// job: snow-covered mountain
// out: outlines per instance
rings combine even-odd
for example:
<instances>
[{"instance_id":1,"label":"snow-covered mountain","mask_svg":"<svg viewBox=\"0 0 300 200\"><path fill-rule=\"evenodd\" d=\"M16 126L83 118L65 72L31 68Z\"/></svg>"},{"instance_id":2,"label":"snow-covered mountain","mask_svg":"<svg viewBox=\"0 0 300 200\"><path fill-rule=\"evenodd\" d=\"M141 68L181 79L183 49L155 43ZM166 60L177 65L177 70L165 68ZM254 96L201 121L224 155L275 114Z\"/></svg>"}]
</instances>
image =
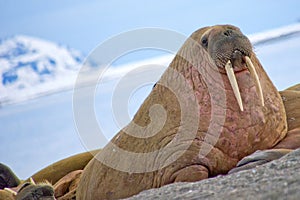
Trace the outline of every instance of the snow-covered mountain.
<instances>
[{"instance_id":1,"label":"snow-covered mountain","mask_svg":"<svg viewBox=\"0 0 300 200\"><path fill-rule=\"evenodd\" d=\"M0 102L2 103L16 102L28 99L47 92L56 91L72 84L74 81L81 64L84 58L83 54L73 49L44 40L27 36L20 35L9 38L0 41Z\"/></svg>"}]
</instances>

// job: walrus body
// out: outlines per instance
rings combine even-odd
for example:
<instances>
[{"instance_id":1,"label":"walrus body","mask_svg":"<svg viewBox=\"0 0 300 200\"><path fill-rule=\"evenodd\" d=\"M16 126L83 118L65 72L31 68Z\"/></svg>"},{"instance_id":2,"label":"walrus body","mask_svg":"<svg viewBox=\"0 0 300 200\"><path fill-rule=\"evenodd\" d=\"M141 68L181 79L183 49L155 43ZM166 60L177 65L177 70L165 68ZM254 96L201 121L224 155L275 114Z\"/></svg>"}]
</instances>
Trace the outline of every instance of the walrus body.
<instances>
[{"instance_id":1,"label":"walrus body","mask_svg":"<svg viewBox=\"0 0 300 200\"><path fill-rule=\"evenodd\" d=\"M220 174L224 174L236 166L238 161L257 150L271 148L284 138L287 132L286 116L282 100L278 92L270 80L253 52L249 41L235 26L219 26L207 27L194 32L175 57L168 69L163 75L137 112L132 122L117 134L105 148L93 159L89 163L84 170L77 191L77 199L81 200L96 199L115 199L128 197L150 188L158 187L175 182L184 181L197 181ZM156 134L146 138L138 138L127 134L127 130L136 130L130 126L147 127L155 117L159 119L161 114L152 118L150 110L153 105L160 105L165 109L167 117L163 127ZM192 133L190 129L182 123L183 107L190 113L194 112L192 104L196 102L199 109L196 133L190 137L183 137ZM237 97L225 70L225 65L229 59L233 65L233 69L239 86L239 90L242 102L237 103ZM245 56L251 59L259 78L264 97L259 96L257 88L244 60ZM186 85L177 85L175 92L186 94L184 99L179 100L169 88L165 87L165 83L177 82L179 76L185 77ZM148 170L150 163L138 163L139 157L148 152L157 152L156 157L151 165L160 166L155 170ZM118 157L120 153L111 147L118 147L126 151L136 153L136 158ZM127 170L137 166L145 168L145 172ZM169 164L165 165L169 158L178 154L178 158ZM194 96L187 93L188 88L192 88ZM175 140L180 140L175 146L169 145ZM164 149L164 155L170 155L163 157L160 149ZM125 166L124 170L120 170L118 166ZM106 163L114 163L112 167ZM187 122L192 121L193 115ZM184 146L188 142L188 149ZM260 103L263 97L264 104Z\"/></svg>"},{"instance_id":2,"label":"walrus body","mask_svg":"<svg viewBox=\"0 0 300 200\"><path fill-rule=\"evenodd\" d=\"M93 154L95 154L100 150L96 150L91 152L86 152L78 154L75 155L64 159L52 164L36 173L31 177L37 182L41 182L45 180L47 180L49 183L54 184L63 177L67 174L72 172L76 170L82 170L93 157Z\"/></svg>"}]
</instances>

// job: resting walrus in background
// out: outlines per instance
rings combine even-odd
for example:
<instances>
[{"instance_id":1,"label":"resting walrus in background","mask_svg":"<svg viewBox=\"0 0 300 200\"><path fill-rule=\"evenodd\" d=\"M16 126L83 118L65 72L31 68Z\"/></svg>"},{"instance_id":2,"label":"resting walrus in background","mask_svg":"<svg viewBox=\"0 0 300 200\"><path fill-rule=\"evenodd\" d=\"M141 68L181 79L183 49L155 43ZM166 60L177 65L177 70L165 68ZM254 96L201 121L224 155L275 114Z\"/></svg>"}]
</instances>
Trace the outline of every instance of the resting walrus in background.
<instances>
[{"instance_id":1,"label":"resting walrus in background","mask_svg":"<svg viewBox=\"0 0 300 200\"><path fill-rule=\"evenodd\" d=\"M300 85L295 86L279 93L273 85L253 52L251 43L241 32L238 28L229 25L206 27L193 33L178 52L169 67L159 80L130 123L114 137L110 143L91 160L82 173L82 169L92 157L89 153L80 154L60 161L42 170L32 177L39 182L45 179L54 184L53 190L47 185L41 185L47 192L55 190L55 197L61 199L81 199L115 199L128 197L150 188L154 188L176 182L187 182L196 181L222 174L244 170L280 157L292 150L300 147ZM0 166L3 170L0 174L4 181L0 180L0 186L7 187L14 187L21 183L18 179L6 166ZM25 192L17 193L20 199L34 192L38 186L22 187ZM0 195L9 195L4 190L0 190ZM133 154L125 154L126 151Z\"/></svg>"},{"instance_id":2,"label":"resting walrus in background","mask_svg":"<svg viewBox=\"0 0 300 200\"><path fill-rule=\"evenodd\" d=\"M241 32L238 28L228 25L222 25L203 28L193 33L179 51L167 69L137 112L132 122L117 134L105 148L93 159L89 163L84 170L77 191L77 199L81 200L96 199L114 199L128 197L150 188L160 187L175 182L196 181L226 173L237 165L239 160L256 151L272 148L287 135L287 126L285 109L280 95L265 72L253 51L250 41ZM144 127L152 127L151 122L157 123L161 121L165 122L161 129L148 137L142 137L144 135L149 135L149 129L138 129L137 126ZM150 158L143 163L138 162L140 157L150 152L155 152L154 159ZM151 111L152 106L161 105L165 111L165 115ZM117 148L136 153L134 158L128 158ZM197 117L196 132L193 136L193 127L188 123ZM168 165L168 159L175 155L179 157ZM164 85L176 83L172 90ZM184 98L178 99L176 92L183 94ZM185 114L197 112L198 117ZM129 168L137 168L137 172L132 172ZM180 82L180 77L184 77L185 83ZM157 166L157 170L152 170L151 166ZM182 123L183 117L188 117L186 121ZM132 137L132 133L141 137ZM187 93L191 89L193 94ZM145 172L141 170L144 166ZM139 133L134 133L135 129Z\"/></svg>"},{"instance_id":3,"label":"resting walrus in background","mask_svg":"<svg viewBox=\"0 0 300 200\"><path fill-rule=\"evenodd\" d=\"M9 167L0 163L0 200L29 199L34 197L47 200L51 200L57 198L63 197L63 199L72 199L75 195L76 189L79 179L82 170L92 158L98 151L99 150L88 152L81 153L64 159L52 164L36 173L27 180L20 180L12 171Z\"/></svg>"}]
</instances>

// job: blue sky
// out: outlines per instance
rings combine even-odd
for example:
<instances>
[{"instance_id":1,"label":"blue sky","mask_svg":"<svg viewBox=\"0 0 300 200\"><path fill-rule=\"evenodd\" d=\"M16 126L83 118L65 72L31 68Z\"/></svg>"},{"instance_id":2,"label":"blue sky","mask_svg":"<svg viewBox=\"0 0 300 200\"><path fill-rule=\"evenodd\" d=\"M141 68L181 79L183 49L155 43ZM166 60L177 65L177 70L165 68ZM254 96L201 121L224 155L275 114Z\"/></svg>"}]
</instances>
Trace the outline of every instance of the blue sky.
<instances>
[{"instance_id":1,"label":"blue sky","mask_svg":"<svg viewBox=\"0 0 300 200\"><path fill-rule=\"evenodd\" d=\"M248 2L237 0L218 1L216 0L209 1L195 0L154 0L150 1L130 0L124 1L118 0L90 0L86 1L78 0L53 0L49 1L31 0L21 1L23 0L0 0L0 38L4 38L17 34L22 34L39 37L70 46L87 54L99 44L108 38L118 33L137 28L144 27L157 27L171 29L188 35L200 27L209 25L229 23L240 27L244 33L250 34L278 27L297 22L300 18L299 7L300 9L300 1L294 0L277 1L271 0L253 0Z\"/></svg>"}]
</instances>

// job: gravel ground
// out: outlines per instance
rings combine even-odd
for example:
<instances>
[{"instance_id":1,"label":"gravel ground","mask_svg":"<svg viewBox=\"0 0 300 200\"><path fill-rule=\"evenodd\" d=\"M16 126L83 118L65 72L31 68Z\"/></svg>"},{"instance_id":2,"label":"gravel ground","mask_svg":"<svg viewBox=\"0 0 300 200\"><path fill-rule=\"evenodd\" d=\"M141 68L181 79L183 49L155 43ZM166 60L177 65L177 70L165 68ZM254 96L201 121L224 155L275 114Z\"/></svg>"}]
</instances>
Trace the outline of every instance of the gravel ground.
<instances>
[{"instance_id":1,"label":"gravel ground","mask_svg":"<svg viewBox=\"0 0 300 200\"><path fill-rule=\"evenodd\" d=\"M235 173L230 175L219 176L201 181L192 183L178 183L172 184L156 189L144 191L137 195L130 198L132 200L149 199L227 199L300 199L300 149L298 149L279 159L252 169Z\"/></svg>"}]
</instances>

